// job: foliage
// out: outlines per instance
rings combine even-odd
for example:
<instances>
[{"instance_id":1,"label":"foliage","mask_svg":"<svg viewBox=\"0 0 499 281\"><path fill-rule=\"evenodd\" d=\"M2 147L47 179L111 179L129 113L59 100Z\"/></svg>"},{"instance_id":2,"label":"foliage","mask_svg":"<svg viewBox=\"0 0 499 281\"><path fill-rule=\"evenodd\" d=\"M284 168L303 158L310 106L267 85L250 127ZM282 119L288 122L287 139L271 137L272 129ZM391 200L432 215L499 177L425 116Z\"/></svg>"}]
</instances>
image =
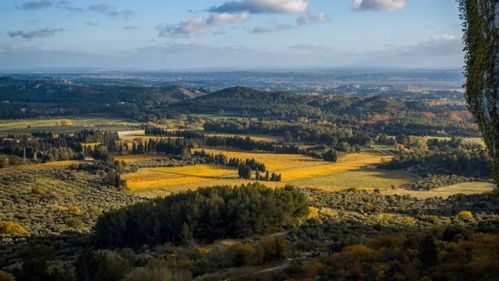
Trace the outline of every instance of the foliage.
<instances>
[{"instance_id":1,"label":"foliage","mask_svg":"<svg viewBox=\"0 0 499 281\"><path fill-rule=\"evenodd\" d=\"M281 229L285 229L296 225L301 218L307 215L308 209L305 196L295 188L289 187L273 190L257 183L235 187L215 187L186 192L132 206L105 214L98 221L95 228L95 244L106 246L139 246L143 244L155 244L169 242L180 244L187 242L193 239L207 241L232 237L243 237L255 234L262 234Z\"/></svg>"},{"instance_id":2,"label":"foliage","mask_svg":"<svg viewBox=\"0 0 499 281\"><path fill-rule=\"evenodd\" d=\"M470 109L476 118L478 124L487 144L494 163L495 171L494 176L499 186L499 138L499 102L498 91L499 87L498 70L497 62L499 45L497 37L498 24L497 13L498 5L497 1L459 0L460 11L463 22L464 40L466 54L465 59L466 60L465 71L467 80L466 85L466 98Z\"/></svg>"},{"instance_id":3,"label":"foliage","mask_svg":"<svg viewBox=\"0 0 499 281\"><path fill-rule=\"evenodd\" d=\"M422 175L438 173L443 174L457 175L469 177L488 178L491 176L491 160L488 156L486 151L479 145L465 144L462 139L440 140L428 140L420 142L425 139L419 139L416 143L414 138L402 138L400 141L403 147L409 149L402 149L401 153L390 162L380 166L383 168L390 169L409 169Z\"/></svg>"},{"instance_id":4,"label":"foliage","mask_svg":"<svg viewBox=\"0 0 499 281\"><path fill-rule=\"evenodd\" d=\"M7 272L0 270L0 281L15 281L15 279L14 275L8 272Z\"/></svg>"},{"instance_id":5,"label":"foliage","mask_svg":"<svg viewBox=\"0 0 499 281\"><path fill-rule=\"evenodd\" d=\"M15 222L9 221L0 221L0 233L3 234L7 234L22 235L27 233L28 232L24 227L19 224Z\"/></svg>"}]
</instances>

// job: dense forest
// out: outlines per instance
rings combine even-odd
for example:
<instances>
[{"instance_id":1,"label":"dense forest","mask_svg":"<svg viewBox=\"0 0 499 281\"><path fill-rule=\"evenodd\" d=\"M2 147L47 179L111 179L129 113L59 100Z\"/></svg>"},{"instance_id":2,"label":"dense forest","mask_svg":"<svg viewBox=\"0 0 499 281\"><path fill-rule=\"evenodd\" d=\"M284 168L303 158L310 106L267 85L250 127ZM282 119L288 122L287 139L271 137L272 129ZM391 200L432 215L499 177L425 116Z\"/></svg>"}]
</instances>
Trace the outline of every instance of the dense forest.
<instances>
[{"instance_id":1,"label":"dense forest","mask_svg":"<svg viewBox=\"0 0 499 281\"><path fill-rule=\"evenodd\" d=\"M208 242L224 238L240 238L255 234L267 234L273 231L283 230L294 226L308 214L308 207L305 196L296 189L291 187L273 190L258 184L250 184L245 186L235 187L213 187L179 194L161 199L154 200L108 213L101 217L96 224L95 243L101 246L139 246L143 244L155 245L167 242L182 244L194 239Z\"/></svg>"}]
</instances>

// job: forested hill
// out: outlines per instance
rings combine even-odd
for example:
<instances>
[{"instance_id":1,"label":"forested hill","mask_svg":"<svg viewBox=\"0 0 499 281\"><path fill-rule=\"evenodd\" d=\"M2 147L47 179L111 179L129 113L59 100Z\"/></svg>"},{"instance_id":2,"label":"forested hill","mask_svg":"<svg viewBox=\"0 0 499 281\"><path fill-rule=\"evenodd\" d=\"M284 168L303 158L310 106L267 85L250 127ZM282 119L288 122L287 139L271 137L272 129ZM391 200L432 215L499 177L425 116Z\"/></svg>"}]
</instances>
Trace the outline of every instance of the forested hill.
<instances>
[{"instance_id":1,"label":"forested hill","mask_svg":"<svg viewBox=\"0 0 499 281\"><path fill-rule=\"evenodd\" d=\"M160 117L166 107L171 104L179 101L198 97L205 94L199 91L175 86L160 87L103 85L76 84L63 80L20 80L7 77L0 77L0 119L23 118L68 115L73 115L93 113L111 113L138 120L148 120Z\"/></svg>"},{"instance_id":2,"label":"forested hill","mask_svg":"<svg viewBox=\"0 0 499 281\"><path fill-rule=\"evenodd\" d=\"M201 113L225 113L249 116L299 117L321 117L324 113L339 114L386 113L393 113L403 111L410 109L423 108L422 104L415 105L414 103L393 98L380 96L371 98L349 97L334 96L326 97L321 96L299 95L288 92L270 92L241 87L232 87L207 95L193 99L181 101L172 105L171 108L180 112Z\"/></svg>"},{"instance_id":3,"label":"forested hill","mask_svg":"<svg viewBox=\"0 0 499 281\"><path fill-rule=\"evenodd\" d=\"M142 121L156 120L181 114L216 114L271 118L298 119L303 117L314 119L342 119L349 120L353 117L364 120L381 120L386 120L392 117L411 116L418 118L424 113L437 114L448 109L426 105L424 100L415 96L413 100L402 99L385 96L366 97L350 96L327 96L301 95L289 92L271 92L241 87L232 87L208 94L192 89L175 86L133 86L102 84L75 84L65 80L22 80L9 77L0 77L0 119L9 119L88 114L93 113L107 113ZM463 107L452 110L467 110Z\"/></svg>"},{"instance_id":4,"label":"forested hill","mask_svg":"<svg viewBox=\"0 0 499 281\"><path fill-rule=\"evenodd\" d=\"M146 87L106 85L74 85L67 81L26 80L17 80L6 77L0 77L0 101L42 103L56 103L60 104L69 103L111 103L126 102L138 104L144 104L149 103L158 104L171 103L180 100L193 98L204 95L197 91L175 86L165 87Z\"/></svg>"}]
</instances>

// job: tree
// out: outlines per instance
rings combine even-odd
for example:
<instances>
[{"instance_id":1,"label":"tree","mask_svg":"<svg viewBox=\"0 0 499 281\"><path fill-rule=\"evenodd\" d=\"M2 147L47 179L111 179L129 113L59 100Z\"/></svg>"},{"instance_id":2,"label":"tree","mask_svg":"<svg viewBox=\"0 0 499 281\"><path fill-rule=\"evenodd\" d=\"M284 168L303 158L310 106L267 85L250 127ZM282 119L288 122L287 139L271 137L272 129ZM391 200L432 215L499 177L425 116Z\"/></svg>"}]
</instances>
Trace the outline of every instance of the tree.
<instances>
[{"instance_id":1,"label":"tree","mask_svg":"<svg viewBox=\"0 0 499 281\"><path fill-rule=\"evenodd\" d=\"M240 178L247 179L251 179L251 177L252 171L250 167L246 165L240 165L239 168L238 173Z\"/></svg>"},{"instance_id":2,"label":"tree","mask_svg":"<svg viewBox=\"0 0 499 281\"><path fill-rule=\"evenodd\" d=\"M499 52L499 42L497 33L498 23L498 16L499 2L496 0L487 0L483 1L473 0L460 0L460 10L463 21L466 65L465 69L467 81L466 82L466 99L470 109L476 118L480 129L483 135L493 161L494 171L494 176L499 189L499 97L498 93L499 87L499 70L497 63Z\"/></svg>"},{"instance_id":3,"label":"tree","mask_svg":"<svg viewBox=\"0 0 499 281\"><path fill-rule=\"evenodd\" d=\"M9 158L6 156L0 156L0 168L5 168L9 166Z\"/></svg>"},{"instance_id":4,"label":"tree","mask_svg":"<svg viewBox=\"0 0 499 281\"><path fill-rule=\"evenodd\" d=\"M421 262L426 268L430 268L436 265L438 261L438 250L436 246L434 238L429 235L424 238L423 239L420 246L420 258Z\"/></svg>"}]
</instances>

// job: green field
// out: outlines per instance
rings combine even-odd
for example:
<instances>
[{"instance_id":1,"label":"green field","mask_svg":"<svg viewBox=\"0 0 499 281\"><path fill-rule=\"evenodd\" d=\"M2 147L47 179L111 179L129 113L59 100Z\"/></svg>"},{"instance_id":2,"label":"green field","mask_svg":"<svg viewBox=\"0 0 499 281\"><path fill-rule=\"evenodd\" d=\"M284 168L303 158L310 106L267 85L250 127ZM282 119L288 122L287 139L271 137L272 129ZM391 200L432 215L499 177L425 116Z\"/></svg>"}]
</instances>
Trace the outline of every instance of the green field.
<instances>
[{"instance_id":1,"label":"green field","mask_svg":"<svg viewBox=\"0 0 499 281\"><path fill-rule=\"evenodd\" d=\"M28 133L39 130L64 131L79 128L87 128L91 129L94 128L103 130L111 128L134 128L140 125L138 122L126 119L102 116L66 116L64 117L56 117L48 119L33 119L11 120L0 120L0 133ZM60 122L64 120L71 120L71 126L61 126Z\"/></svg>"}]
</instances>

